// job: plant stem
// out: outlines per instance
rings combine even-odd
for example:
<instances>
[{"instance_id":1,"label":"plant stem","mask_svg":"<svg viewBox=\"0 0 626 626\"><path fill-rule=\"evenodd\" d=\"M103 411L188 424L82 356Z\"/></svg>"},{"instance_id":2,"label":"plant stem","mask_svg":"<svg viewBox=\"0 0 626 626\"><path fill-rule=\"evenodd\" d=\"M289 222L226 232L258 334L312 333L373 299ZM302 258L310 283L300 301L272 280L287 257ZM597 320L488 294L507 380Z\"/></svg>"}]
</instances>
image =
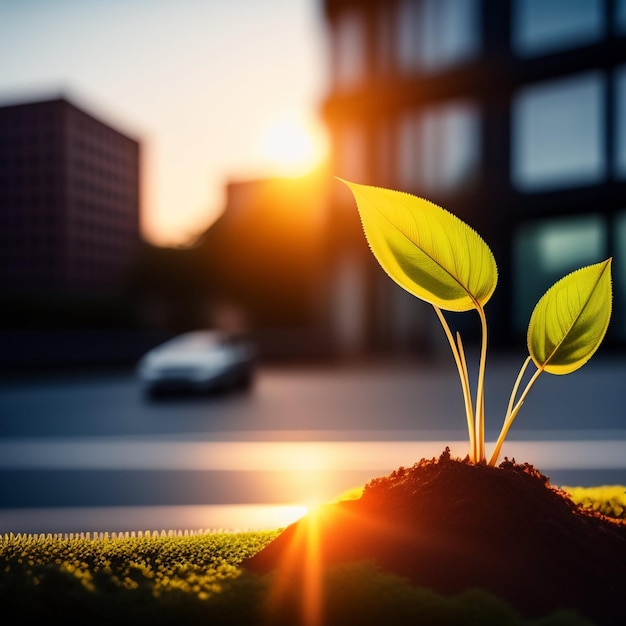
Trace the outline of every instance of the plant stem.
<instances>
[{"instance_id":1,"label":"plant stem","mask_svg":"<svg viewBox=\"0 0 626 626\"><path fill-rule=\"evenodd\" d=\"M530 361L531 357L528 357L521 369L512 392L508 410L500 433L488 465L495 466L499 456L501 448L511 426L532 386L543 371L543 367L537 369L528 383L514 408L510 409L524 372L527 366Z\"/></svg>"},{"instance_id":2,"label":"plant stem","mask_svg":"<svg viewBox=\"0 0 626 626\"><path fill-rule=\"evenodd\" d=\"M482 340L477 387L476 404L475 417L476 415L476 442L478 450L477 461L482 463L486 461L484 435L484 381L486 364L487 346L487 322L483 307L477 302L475 303L481 322L482 336Z\"/></svg>"},{"instance_id":3,"label":"plant stem","mask_svg":"<svg viewBox=\"0 0 626 626\"><path fill-rule=\"evenodd\" d=\"M469 436L470 442L471 456L474 460L476 457L476 444L474 434L474 416L472 412L472 408L471 393L466 358L464 351L460 333L457 332L456 336L460 361L462 367L463 373L461 377L461 382L463 389Z\"/></svg>"},{"instance_id":4,"label":"plant stem","mask_svg":"<svg viewBox=\"0 0 626 626\"><path fill-rule=\"evenodd\" d=\"M512 413L515 398L523 377L528 365L531 360L531 356L529 355L524 362L521 368L517 377L513 388L511 394L504 421L505 424Z\"/></svg>"},{"instance_id":5,"label":"plant stem","mask_svg":"<svg viewBox=\"0 0 626 626\"><path fill-rule=\"evenodd\" d=\"M460 336L457 332L457 336L458 346L455 342L452 333L442 312L437 306L433 306L447 337L456 363L460 378L464 400L469 434L470 446L470 460L474 462L477 457L477 450L475 436L475 429L470 386L465 355L463 349Z\"/></svg>"}]
</instances>

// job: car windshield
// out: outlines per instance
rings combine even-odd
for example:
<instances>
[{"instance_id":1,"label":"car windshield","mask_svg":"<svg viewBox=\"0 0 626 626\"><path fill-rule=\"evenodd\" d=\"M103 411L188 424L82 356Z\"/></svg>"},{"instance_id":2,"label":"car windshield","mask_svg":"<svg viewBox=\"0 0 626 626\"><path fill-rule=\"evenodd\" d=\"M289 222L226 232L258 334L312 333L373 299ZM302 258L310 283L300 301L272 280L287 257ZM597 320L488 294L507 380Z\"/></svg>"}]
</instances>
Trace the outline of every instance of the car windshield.
<instances>
[{"instance_id":1,"label":"car windshield","mask_svg":"<svg viewBox=\"0 0 626 626\"><path fill-rule=\"evenodd\" d=\"M170 347L183 350L189 352L202 352L208 349L222 347L228 344L227 338L218 334L209 332L204 333L200 332L183 335L173 340L169 345Z\"/></svg>"}]
</instances>

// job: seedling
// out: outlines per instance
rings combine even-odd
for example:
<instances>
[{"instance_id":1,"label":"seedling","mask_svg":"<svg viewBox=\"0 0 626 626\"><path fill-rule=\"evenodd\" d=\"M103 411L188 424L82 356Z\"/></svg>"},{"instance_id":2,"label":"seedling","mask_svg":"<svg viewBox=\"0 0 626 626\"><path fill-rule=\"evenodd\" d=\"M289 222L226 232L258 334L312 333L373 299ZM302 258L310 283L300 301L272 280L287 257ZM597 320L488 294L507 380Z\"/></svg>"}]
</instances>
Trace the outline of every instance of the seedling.
<instances>
[{"instance_id":1,"label":"seedling","mask_svg":"<svg viewBox=\"0 0 626 626\"><path fill-rule=\"evenodd\" d=\"M432 305L443 327L456 363L462 388L469 435L470 462L487 463L484 436L484 389L487 348L487 322L484 308L497 286L497 267L491 249L472 228L453 214L429 201L403 192L358 184L339 179L347 185L354 195L367 241L376 259L389 276L406 291ZM607 331L612 307L611 257L604 261L578 269L559 280L539 300L531 316L527 334L528 356L521 367L513 387L501 430L488 464L495 467L507 434L534 383L543 372L558 375L570 374L586 363L599 347ZM481 343L475 400L472 396L465 353L460 333L453 335L442 311L463 312L477 310L481 326ZM531 359L536 369L519 397L519 389Z\"/></svg>"}]
</instances>

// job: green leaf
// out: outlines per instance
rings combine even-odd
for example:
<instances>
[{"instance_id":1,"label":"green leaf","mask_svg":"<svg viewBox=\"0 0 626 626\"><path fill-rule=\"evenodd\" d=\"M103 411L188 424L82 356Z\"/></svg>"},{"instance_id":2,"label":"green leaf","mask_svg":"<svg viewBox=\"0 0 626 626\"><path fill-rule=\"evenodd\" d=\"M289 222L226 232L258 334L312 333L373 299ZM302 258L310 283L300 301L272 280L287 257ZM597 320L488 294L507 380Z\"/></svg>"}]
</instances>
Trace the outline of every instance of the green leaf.
<instances>
[{"instance_id":1,"label":"green leaf","mask_svg":"<svg viewBox=\"0 0 626 626\"><path fill-rule=\"evenodd\" d=\"M497 283L497 267L491 250L476 232L456 216L427 200L402 192L358 184L339 179L347 185L354 195L367 241L376 259L391 278L411 294L442 309L457 312L467 311L484 305L492 295Z\"/></svg>"},{"instance_id":2,"label":"green leaf","mask_svg":"<svg viewBox=\"0 0 626 626\"><path fill-rule=\"evenodd\" d=\"M567 374L576 370L588 361L600 345L607 331L612 307L611 257L603 262L585 267L570 273L552 286L539 301L531 316L527 337L529 353L538 368L553 374Z\"/></svg>"}]
</instances>

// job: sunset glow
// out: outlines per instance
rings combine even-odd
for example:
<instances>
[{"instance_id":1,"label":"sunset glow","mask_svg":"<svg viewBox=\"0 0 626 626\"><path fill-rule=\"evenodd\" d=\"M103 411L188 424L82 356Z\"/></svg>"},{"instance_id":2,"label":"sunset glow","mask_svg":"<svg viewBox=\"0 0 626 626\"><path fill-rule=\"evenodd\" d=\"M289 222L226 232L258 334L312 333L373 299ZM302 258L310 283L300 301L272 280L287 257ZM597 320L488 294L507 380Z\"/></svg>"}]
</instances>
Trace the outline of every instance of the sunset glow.
<instances>
[{"instance_id":1,"label":"sunset glow","mask_svg":"<svg viewBox=\"0 0 626 626\"><path fill-rule=\"evenodd\" d=\"M326 139L322 128L314 122L294 113L289 113L277 117L268 124L261 136L259 148L261 158L267 160L270 165L275 167L278 175L301 175L313 169L321 163L325 157L327 149Z\"/></svg>"},{"instance_id":2,"label":"sunset glow","mask_svg":"<svg viewBox=\"0 0 626 626\"><path fill-rule=\"evenodd\" d=\"M286 604L296 603L300 612L300 622L305 626L321 626L323 613L323 560L320 541L320 511L307 515L294 530L293 534L275 573L274 583L268 595L267 608L271 620L272 613Z\"/></svg>"},{"instance_id":3,"label":"sunset glow","mask_svg":"<svg viewBox=\"0 0 626 626\"><path fill-rule=\"evenodd\" d=\"M77 3L73 0L59 0L49 3L18 2L0 2L0 37L6 50L12 51L0 57L0 94L12 100L30 100L33 95L47 97L64 92L104 122L142 141L141 231L144 238L155 245L188 245L220 216L225 206L225 187L230 179L245 180L292 173L298 167L311 166L313 157L302 138L288 140L296 145L272 148L269 154L260 154L259 139L283 111L297 111L301 116L314 115L325 88L324 25L314 0L205 2L190 0L168 3L139 0L125 4L122 21L118 2ZM45 50L46 54L32 54L34 50ZM293 165L277 172L286 162Z\"/></svg>"}]
</instances>

